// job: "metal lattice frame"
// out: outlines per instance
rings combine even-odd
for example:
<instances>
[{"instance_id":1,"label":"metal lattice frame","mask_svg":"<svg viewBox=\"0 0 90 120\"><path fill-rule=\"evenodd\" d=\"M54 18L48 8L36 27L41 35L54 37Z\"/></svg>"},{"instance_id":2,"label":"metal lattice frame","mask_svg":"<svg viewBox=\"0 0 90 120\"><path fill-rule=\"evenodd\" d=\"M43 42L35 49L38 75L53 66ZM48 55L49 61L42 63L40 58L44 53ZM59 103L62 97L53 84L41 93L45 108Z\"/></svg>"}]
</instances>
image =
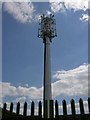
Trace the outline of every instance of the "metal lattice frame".
<instances>
[{"instance_id":1,"label":"metal lattice frame","mask_svg":"<svg viewBox=\"0 0 90 120\"><path fill-rule=\"evenodd\" d=\"M44 13L41 17L40 21L39 22L40 28L38 30L38 37L42 38L44 40L45 37L47 37L51 40L53 38L57 36L56 31L56 23L54 17L54 15L50 14L50 16L45 16Z\"/></svg>"}]
</instances>

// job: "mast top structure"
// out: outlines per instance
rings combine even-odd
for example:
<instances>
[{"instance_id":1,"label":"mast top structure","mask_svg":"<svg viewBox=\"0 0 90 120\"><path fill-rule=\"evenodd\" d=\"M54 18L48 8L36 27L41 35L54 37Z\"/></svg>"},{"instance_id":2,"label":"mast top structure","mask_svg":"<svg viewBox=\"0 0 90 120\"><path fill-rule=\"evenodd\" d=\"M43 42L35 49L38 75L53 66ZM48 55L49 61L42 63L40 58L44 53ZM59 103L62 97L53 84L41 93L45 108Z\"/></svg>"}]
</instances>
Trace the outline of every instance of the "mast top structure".
<instances>
[{"instance_id":1,"label":"mast top structure","mask_svg":"<svg viewBox=\"0 0 90 120\"><path fill-rule=\"evenodd\" d=\"M52 38L56 37L57 36L56 29L56 22L54 18L54 15L52 14L48 15L50 16L45 16L44 13L41 17L41 19L39 21L40 28L38 30L38 37L43 39L44 44L47 37L48 38L50 39L50 42L52 42Z\"/></svg>"}]
</instances>

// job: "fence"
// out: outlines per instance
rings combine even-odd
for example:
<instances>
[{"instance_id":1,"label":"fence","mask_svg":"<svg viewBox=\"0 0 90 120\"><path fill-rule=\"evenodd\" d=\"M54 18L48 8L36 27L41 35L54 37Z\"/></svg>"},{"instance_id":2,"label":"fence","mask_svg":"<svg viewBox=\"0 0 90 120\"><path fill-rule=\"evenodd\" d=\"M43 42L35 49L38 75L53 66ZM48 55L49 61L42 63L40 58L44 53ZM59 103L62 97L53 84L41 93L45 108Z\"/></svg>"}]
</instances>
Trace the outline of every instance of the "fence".
<instances>
[{"instance_id":1,"label":"fence","mask_svg":"<svg viewBox=\"0 0 90 120\"><path fill-rule=\"evenodd\" d=\"M83 101L80 97L79 101L79 105L80 113L78 114L76 113L75 102L73 98L70 102L71 108L71 114L68 114L67 107L66 99L65 101L64 99L62 102L63 113L61 116L59 113L59 105L57 99L55 102L52 100L50 100L50 117L51 119L64 120L90 120L90 98L87 99L88 105L88 113L85 113L85 107L83 103ZM14 107L13 103L10 104L10 108L11 109L7 110L7 104L5 103L3 104L2 115L2 120L8 120L13 119L18 120L22 119L20 120L25 119L23 120L37 119L41 119L39 118L43 119L45 118L46 120L47 116L47 101L45 101L44 116L43 118L43 105L41 101L38 104L38 115L35 115L35 104L32 100L31 107L31 114L29 117L27 114L27 102L24 103L23 110L23 115L20 114L20 105L19 101L17 104L16 111L14 114L13 109L13 105Z\"/></svg>"}]
</instances>

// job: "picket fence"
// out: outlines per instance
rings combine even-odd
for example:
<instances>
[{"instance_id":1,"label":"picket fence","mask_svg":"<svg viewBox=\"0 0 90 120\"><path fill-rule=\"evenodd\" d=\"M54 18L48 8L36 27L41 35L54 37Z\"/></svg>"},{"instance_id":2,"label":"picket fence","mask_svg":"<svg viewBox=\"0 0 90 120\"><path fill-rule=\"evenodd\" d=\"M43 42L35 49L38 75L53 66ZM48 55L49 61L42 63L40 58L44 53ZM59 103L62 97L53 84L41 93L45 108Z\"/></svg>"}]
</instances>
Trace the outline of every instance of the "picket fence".
<instances>
[{"instance_id":1,"label":"picket fence","mask_svg":"<svg viewBox=\"0 0 90 120\"><path fill-rule=\"evenodd\" d=\"M71 114L68 114L67 107L67 105L66 100L63 100L62 103L63 113L64 114L60 115L59 110L59 105L57 99L56 101L52 100L50 100L50 118L53 120L53 119L60 120L90 120L90 98L87 99L88 105L88 113L85 113L85 107L83 103L83 101L80 97L79 101L79 105L80 113L78 114L76 113L75 102L73 98L70 102L71 106ZM20 104L18 101L17 105L15 114L13 111L14 107L13 109L14 104L11 102L10 106L10 110L7 110L7 103L5 103L3 104L2 115L2 120L23 120L21 119L25 120L40 119L38 120L43 119L48 119L47 116L47 106L48 104L47 103L49 102L45 101L44 111L44 115L43 113L43 109L42 111L43 105L41 101L39 101L38 106L38 115L35 115L35 104L33 100L31 103L31 114L29 117L27 114L27 102L24 103L23 111L23 115L20 114Z\"/></svg>"}]
</instances>

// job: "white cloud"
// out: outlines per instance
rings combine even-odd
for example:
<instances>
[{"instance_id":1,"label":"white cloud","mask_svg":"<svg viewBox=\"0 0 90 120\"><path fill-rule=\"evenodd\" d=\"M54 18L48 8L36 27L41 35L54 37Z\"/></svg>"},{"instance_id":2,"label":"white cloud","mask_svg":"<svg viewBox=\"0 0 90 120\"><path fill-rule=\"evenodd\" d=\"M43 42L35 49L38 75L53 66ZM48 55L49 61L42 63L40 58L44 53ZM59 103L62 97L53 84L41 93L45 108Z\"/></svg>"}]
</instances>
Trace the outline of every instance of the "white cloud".
<instances>
[{"instance_id":1,"label":"white cloud","mask_svg":"<svg viewBox=\"0 0 90 120\"><path fill-rule=\"evenodd\" d=\"M89 2L90 0L49 0L50 2L51 11L55 13L61 12L65 12L64 13L68 10L74 9L72 10L77 11L81 10L85 11L89 9L90 9L89 6ZM80 17L80 20L83 21L87 22L90 18L88 15L89 14L82 14L82 17Z\"/></svg>"},{"instance_id":2,"label":"white cloud","mask_svg":"<svg viewBox=\"0 0 90 120\"><path fill-rule=\"evenodd\" d=\"M17 99L16 97L15 102L21 102L19 103L24 102L25 102L27 98L24 96L18 98Z\"/></svg>"},{"instance_id":3,"label":"white cloud","mask_svg":"<svg viewBox=\"0 0 90 120\"><path fill-rule=\"evenodd\" d=\"M84 64L74 69L66 71L62 70L64 71L58 71L53 75L53 79L56 81L52 83L53 94L53 98L54 98L61 95L68 96L84 96L82 95L88 96L88 65L86 64ZM0 83L0 89L2 86L2 96L0 96L0 98L8 96L10 97L11 96L20 98L20 100L25 100L26 98L27 97L31 99L32 101L32 99L36 100L35 99L39 100L42 99L43 87L39 88L33 87L27 86L29 87L24 87L20 86L16 87L10 84L10 83L2 82L4 83Z\"/></svg>"},{"instance_id":4,"label":"white cloud","mask_svg":"<svg viewBox=\"0 0 90 120\"><path fill-rule=\"evenodd\" d=\"M26 88L28 87L24 87L20 86L16 87L12 85L9 83L4 82L0 84L0 87L2 87L2 97L8 96L21 97L19 96L23 97L21 96L27 96L31 98L32 99L41 99L42 97L42 88L30 87ZM1 96L0 95L0 97L1 97Z\"/></svg>"},{"instance_id":5,"label":"white cloud","mask_svg":"<svg viewBox=\"0 0 90 120\"><path fill-rule=\"evenodd\" d=\"M67 96L79 96L86 95L87 97L88 93L88 65L84 64L85 65L82 65L72 70L66 71L57 71L54 76L53 76L55 80L59 80L57 81L52 84L53 88L53 97L55 97L61 95L61 94Z\"/></svg>"},{"instance_id":6,"label":"white cloud","mask_svg":"<svg viewBox=\"0 0 90 120\"><path fill-rule=\"evenodd\" d=\"M46 14L48 15L52 14L50 10L49 12L47 9Z\"/></svg>"},{"instance_id":7,"label":"white cloud","mask_svg":"<svg viewBox=\"0 0 90 120\"><path fill-rule=\"evenodd\" d=\"M51 5L51 10L54 12L65 11L65 6L63 2L52 2L50 3Z\"/></svg>"},{"instance_id":8,"label":"white cloud","mask_svg":"<svg viewBox=\"0 0 90 120\"><path fill-rule=\"evenodd\" d=\"M87 14L82 14L82 18L81 16L80 20L86 22L90 22L90 16Z\"/></svg>"},{"instance_id":9,"label":"white cloud","mask_svg":"<svg viewBox=\"0 0 90 120\"><path fill-rule=\"evenodd\" d=\"M36 12L34 4L30 1L32 0L24 0L26 1L22 0L8 0L10 1L4 0L3 4L4 6L4 10L8 12L10 14L17 20L22 23L25 23L34 21L38 21L40 17L40 16L39 12L37 15L35 12L35 10ZM60 11L64 12L68 9L74 9L74 11L80 10L84 10L84 11L88 9L88 0L58 0L60 1L53 0L49 0L51 9L51 11L55 12L59 12ZM50 14L51 12L47 10L46 9L46 14ZM82 19L84 18L79 18Z\"/></svg>"},{"instance_id":10,"label":"white cloud","mask_svg":"<svg viewBox=\"0 0 90 120\"><path fill-rule=\"evenodd\" d=\"M54 0L50 0L51 5L51 9L53 12L57 12L68 9L74 9L75 11L80 10L84 10L84 12L87 8L88 10L88 4L89 0L56 0L58 1Z\"/></svg>"},{"instance_id":11,"label":"white cloud","mask_svg":"<svg viewBox=\"0 0 90 120\"><path fill-rule=\"evenodd\" d=\"M22 23L25 23L30 22L36 20L34 14L35 10L34 5L30 2L7 2L3 3L3 4L5 12L6 11L10 14L17 20Z\"/></svg>"}]
</instances>

